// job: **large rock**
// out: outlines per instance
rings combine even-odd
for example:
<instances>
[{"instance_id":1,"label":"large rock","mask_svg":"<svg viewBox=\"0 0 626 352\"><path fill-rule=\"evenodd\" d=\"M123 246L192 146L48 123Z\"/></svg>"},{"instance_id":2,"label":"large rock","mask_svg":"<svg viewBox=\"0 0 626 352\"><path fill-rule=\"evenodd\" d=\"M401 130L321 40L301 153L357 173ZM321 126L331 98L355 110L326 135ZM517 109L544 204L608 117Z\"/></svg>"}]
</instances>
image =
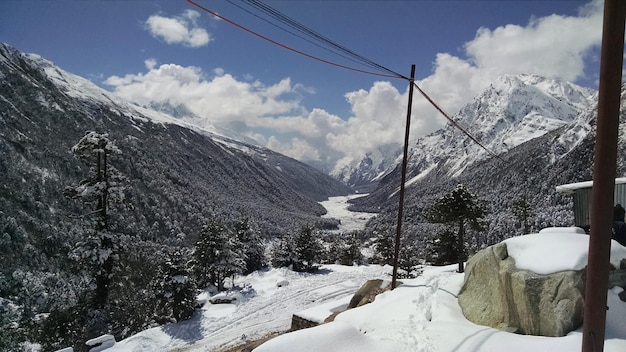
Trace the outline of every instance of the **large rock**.
<instances>
[{"instance_id":1,"label":"large rock","mask_svg":"<svg viewBox=\"0 0 626 352\"><path fill-rule=\"evenodd\" d=\"M500 243L480 251L468 261L464 284L459 295L459 303L467 319L475 323L522 334L546 336L563 336L581 325L583 316L583 271L564 271L547 275L540 275L530 271L517 269L513 258L509 257L505 243Z\"/></svg>"},{"instance_id":2,"label":"large rock","mask_svg":"<svg viewBox=\"0 0 626 352\"><path fill-rule=\"evenodd\" d=\"M391 286L391 282L387 280L377 279L368 280L353 296L348 306L348 309L359 307L366 304L373 302L375 300L376 296L386 291L390 290ZM402 283L398 281L397 285L401 285Z\"/></svg>"}]
</instances>

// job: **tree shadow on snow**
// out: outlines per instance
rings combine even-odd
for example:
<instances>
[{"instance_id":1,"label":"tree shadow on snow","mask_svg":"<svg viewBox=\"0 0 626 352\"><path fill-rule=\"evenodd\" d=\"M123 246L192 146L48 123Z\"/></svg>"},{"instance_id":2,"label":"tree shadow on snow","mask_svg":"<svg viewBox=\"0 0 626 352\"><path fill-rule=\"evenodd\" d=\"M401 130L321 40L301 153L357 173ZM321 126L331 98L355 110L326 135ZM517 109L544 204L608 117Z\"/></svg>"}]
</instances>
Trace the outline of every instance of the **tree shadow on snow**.
<instances>
[{"instance_id":1,"label":"tree shadow on snow","mask_svg":"<svg viewBox=\"0 0 626 352\"><path fill-rule=\"evenodd\" d=\"M192 344L202 339L203 339L202 319L202 315L199 311L195 311L197 312L189 319L178 323L162 326L162 331L167 334L173 339L176 339L184 341L189 344Z\"/></svg>"},{"instance_id":2,"label":"tree shadow on snow","mask_svg":"<svg viewBox=\"0 0 626 352\"><path fill-rule=\"evenodd\" d=\"M311 274L318 275L327 275L334 272L333 270L326 268L321 268L317 270L311 273Z\"/></svg>"}]
</instances>

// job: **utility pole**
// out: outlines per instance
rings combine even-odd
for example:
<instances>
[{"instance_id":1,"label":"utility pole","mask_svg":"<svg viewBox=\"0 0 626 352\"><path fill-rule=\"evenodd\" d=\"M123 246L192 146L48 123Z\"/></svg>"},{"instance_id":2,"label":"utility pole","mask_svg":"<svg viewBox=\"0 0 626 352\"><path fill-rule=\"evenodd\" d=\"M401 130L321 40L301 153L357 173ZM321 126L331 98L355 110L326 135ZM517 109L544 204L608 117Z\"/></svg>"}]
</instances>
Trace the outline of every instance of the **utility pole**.
<instances>
[{"instance_id":1,"label":"utility pole","mask_svg":"<svg viewBox=\"0 0 626 352\"><path fill-rule=\"evenodd\" d=\"M403 156L401 180L399 195L399 203L398 216L394 249L393 267L391 289L395 289L397 281L397 275L400 246L403 213L404 199L404 192L408 159L408 150L410 130L410 124L412 108L413 92L415 73L415 66L414 63L411 67L411 73L409 83L409 91L406 124Z\"/></svg>"},{"instance_id":2,"label":"utility pole","mask_svg":"<svg viewBox=\"0 0 626 352\"><path fill-rule=\"evenodd\" d=\"M585 288L582 352L600 352L604 350L604 343L606 323L607 297L611 239L611 226L613 214L614 191L616 171L617 145L624 45L624 31L626 12L626 0L605 0L604 11L599 90L596 137L594 155L591 224Z\"/></svg>"}]
</instances>

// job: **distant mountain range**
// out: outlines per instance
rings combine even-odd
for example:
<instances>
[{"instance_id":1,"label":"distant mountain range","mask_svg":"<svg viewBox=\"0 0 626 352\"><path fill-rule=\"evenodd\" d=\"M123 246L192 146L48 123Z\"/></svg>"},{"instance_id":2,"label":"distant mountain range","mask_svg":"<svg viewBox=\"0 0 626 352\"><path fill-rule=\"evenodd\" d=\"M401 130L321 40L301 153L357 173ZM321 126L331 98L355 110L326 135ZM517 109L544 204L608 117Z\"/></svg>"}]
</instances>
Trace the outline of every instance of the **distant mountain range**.
<instances>
[{"instance_id":1,"label":"distant mountain range","mask_svg":"<svg viewBox=\"0 0 626 352\"><path fill-rule=\"evenodd\" d=\"M2 85L0 108L2 114L0 140L5 157L0 162L1 170L7 181L3 186L0 201L9 209L31 208L38 200L48 209L56 209L66 203L56 192L77 178L84 168L68 151L88 129L109 132L125 153L118 166L129 179L137 193L134 197L143 202L171 206L180 205L179 195L183 194L192 211L183 213L168 210L154 211L140 226L151 226L156 222L163 232L191 232L201 221L188 221L212 214L222 214L229 218L246 215L257 219L269 233L278 233L303 221L315 222L324 209L316 202L331 195L346 194L355 189L372 195L354 201L360 210L377 211L392 208L399 184L400 144L386 145L357 159L343 159L328 171L336 180L300 162L255 145L233 131L221 129L195 116L184 105L157 104L141 107L124 101L87 80L64 71L38 55L21 53L2 44L0 62ZM526 160L531 170L547 159L545 167L556 165L576 153L591 153L586 146L593 133L594 114L597 98L594 91L563 81L532 75L505 75L497 80L453 117L484 145L489 151L483 149L450 124L411 145L408 173L409 194L414 189L439 189L440 185L464 181L467 175L516 155L517 151L542 147L535 160ZM468 180L479 188L505 176L506 167L493 174ZM577 171L579 175L562 181L571 182L589 179L589 165ZM26 180L47 185L42 194L34 195ZM520 192L514 187L506 190L512 196ZM512 172L524 170L512 166Z\"/></svg>"}]
</instances>

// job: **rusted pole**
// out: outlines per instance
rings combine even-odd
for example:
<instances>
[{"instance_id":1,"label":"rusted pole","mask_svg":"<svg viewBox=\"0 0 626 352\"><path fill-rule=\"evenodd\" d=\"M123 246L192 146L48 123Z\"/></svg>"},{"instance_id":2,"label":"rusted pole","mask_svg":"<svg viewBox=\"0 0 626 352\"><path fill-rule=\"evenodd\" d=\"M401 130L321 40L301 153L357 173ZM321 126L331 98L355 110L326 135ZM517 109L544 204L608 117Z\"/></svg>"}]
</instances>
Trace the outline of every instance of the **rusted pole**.
<instances>
[{"instance_id":1,"label":"rusted pole","mask_svg":"<svg viewBox=\"0 0 626 352\"><path fill-rule=\"evenodd\" d=\"M410 125L412 106L415 71L415 65L411 65L411 74L409 84L409 91L406 124L404 146L402 167L401 180L399 195L399 203L398 216L394 249L393 267L391 289L396 288L399 253L400 249L401 233L403 213L404 201L404 192L408 159L408 150L410 130Z\"/></svg>"},{"instance_id":2,"label":"rusted pole","mask_svg":"<svg viewBox=\"0 0 626 352\"><path fill-rule=\"evenodd\" d=\"M626 11L626 0L606 0L604 6L604 15L602 41L597 124L594 156L591 225L585 289L583 330L582 352L603 352L606 324L607 296L611 238L611 227L613 215L614 190L616 170L617 144L624 44L624 31Z\"/></svg>"}]
</instances>

